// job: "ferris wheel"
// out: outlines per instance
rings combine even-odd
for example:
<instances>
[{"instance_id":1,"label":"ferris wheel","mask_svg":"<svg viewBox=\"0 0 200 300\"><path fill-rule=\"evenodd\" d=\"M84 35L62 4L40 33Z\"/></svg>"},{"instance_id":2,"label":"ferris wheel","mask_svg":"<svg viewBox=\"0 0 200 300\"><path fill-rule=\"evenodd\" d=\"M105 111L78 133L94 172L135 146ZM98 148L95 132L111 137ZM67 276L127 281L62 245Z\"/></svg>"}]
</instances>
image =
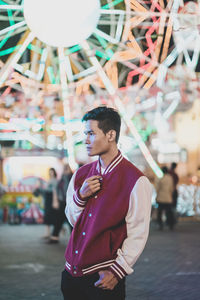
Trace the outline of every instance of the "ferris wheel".
<instances>
[{"instance_id":1,"label":"ferris wheel","mask_svg":"<svg viewBox=\"0 0 200 300\"><path fill-rule=\"evenodd\" d=\"M123 99L119 95L118 91L134 87L138 90L142 89L147 90L157 83L161 88L173 62L177 59L183 51L187 57L187 46L180 48L180 34L175 44L172 36L174 28L179 32L180 24L180 8L184 6L183 1L173 0L166 1L160 0L151 1L121 0L89 0L85 1L47 0L0 0L0 87L19 90L23 91L27 97L34 96L37 102L43 94L58 93L63 101L65 118L68 121L71 117L71 108L77 104L69 101L71 93L77 96L94 93L106 95L112 105L118 108L127 126L137 142L142 152L155 173L160 177L162 173L150 153L127 113ZM74 161L72 135L69 127L66 133L68 144L69 157ZM196 58L199 51L197 42L195 50ZM197 59L192 61L194 67Z\"/></svg>"}]
</instances>

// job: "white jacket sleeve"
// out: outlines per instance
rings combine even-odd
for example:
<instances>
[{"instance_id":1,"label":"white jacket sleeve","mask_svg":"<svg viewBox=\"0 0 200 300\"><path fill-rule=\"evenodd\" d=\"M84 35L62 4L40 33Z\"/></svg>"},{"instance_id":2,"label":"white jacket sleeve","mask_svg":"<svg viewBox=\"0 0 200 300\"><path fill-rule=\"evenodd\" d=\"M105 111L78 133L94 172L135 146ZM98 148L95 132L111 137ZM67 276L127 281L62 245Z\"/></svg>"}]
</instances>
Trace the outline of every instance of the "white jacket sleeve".
<instances>
[{"instance_id":1,"label":"white jacket sleeve","mask_svg":"<svg viewBox=\"0 0 200 300\"><path fill-rule=\"evenodd\" d=\"M151 209L152 191L153 191L152 186L146 176L141 176L137 181L130 195L129 208L126 218L127 232L127 237L124 241L122 245L121 249L118 249L116 261L110 266L110 270L115 274L118 279L122 279L125 275L133 273L133 266L141 254L145 246L148 237L149 231Z\"/></svg>"},{"instance_id":2,"label":"white jacket sleeve","mask_svg":"<svg viewBox=\"0 0 200 300\"><path fill-rule=\"evenodd\" d=\"M73 227L79 216L84 209L85 206L87 201L82 200L79 196L78 191L75 190L74 185L76 174L76 172L75 172L72 177L69 184L66 195L66 204L65 213L68 220Z\"/></svg>"}]
</instances>

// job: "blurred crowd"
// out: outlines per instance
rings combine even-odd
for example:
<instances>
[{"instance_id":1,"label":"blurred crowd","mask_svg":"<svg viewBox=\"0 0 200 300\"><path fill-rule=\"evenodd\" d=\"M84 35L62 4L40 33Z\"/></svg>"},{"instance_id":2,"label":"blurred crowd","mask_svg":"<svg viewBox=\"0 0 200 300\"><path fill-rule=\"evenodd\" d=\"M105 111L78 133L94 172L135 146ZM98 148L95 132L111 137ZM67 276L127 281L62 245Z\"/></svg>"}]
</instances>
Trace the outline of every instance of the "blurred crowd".
<instances>
[{"instance_id":1,"label":"blurred crowd","mask_svg":"<svg viewBox=\"0 0 200 300\"><path fill-rule=\"evenodd\" d=\"M40 204L36 203L31 199L27 206L23 205L17 209L13 206L1 206L1 214L0 218L3 223L17 224L26 223L39 223L45 224L45 231L42 237L46 243L53 244L58 243L59 241L60 234L65 227L63 225L67 223L70 233L72 229L65 216L66 192L73 173L68 163L63 164L62 173L58 176L56 169L52 167L49 168L48 173L48 181L38 178L32 190L33 199L40 198ZM174 230L179 214L177 210L177 201L180 196L178 192L180 185L180 179L177 173L177 163L173 162L169 165L163 165L162 167L163 177L159 179L154 176L152 179L148 174L144 174L149 178L152 183L154 191L154 196L152 200L152 220L158 224L158 228L162 230L167 226L170 230ZM200 169L199 167L197 174L193 175L188 183L191 184L197 184L200 179ZM0 200L7 193L6 188L0 183ZM80 168L83 164L81 162L79 166Z\"/></svg>"}]
</instances>

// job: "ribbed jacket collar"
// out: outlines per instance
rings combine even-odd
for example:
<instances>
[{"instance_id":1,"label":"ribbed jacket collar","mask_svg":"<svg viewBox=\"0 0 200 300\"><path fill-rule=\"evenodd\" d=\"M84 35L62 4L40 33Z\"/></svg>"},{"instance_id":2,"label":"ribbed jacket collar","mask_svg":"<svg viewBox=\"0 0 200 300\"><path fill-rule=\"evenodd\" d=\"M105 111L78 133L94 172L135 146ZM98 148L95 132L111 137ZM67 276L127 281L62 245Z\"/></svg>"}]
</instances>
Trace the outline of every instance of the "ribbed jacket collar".
<instances>
[{"instance_id":1,"label":"ribbed jacket collar","mask_svg":"<svg viewBox=\"0 0 200 300\"><path fill-rule=\"evenodd\" d=\"M104 175L111 172L118 164L122 161L123 157L120 151L118 149L118 153L117 155L106 168L103 174L101 175ZM99 173L101 173L101 169L100 158L97 163L97 169Z\"/></svg>"}]
</instances>

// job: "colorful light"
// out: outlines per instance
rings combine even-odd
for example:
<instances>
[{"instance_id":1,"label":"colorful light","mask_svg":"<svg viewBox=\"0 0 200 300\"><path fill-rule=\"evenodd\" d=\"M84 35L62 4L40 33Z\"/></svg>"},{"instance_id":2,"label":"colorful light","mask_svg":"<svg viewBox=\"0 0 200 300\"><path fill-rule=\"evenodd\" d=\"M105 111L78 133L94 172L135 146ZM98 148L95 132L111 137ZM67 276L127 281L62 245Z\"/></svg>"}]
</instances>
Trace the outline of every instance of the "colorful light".
<instances>
[{"instance_id":1,"label":"colorful light","mask_svg":"<svg viewBox=\"0 0 200 300\"><path fill-rule=\"evenodd\" d=\"M75 0L71 1L69 6L69 2L65 0L57 0L56 2L53 0L24 0L24 16L28 26L37 38L43 42L51 46L58 47L67 47L75 45L88 38L93 32L97 25L100 14L100 5L99 0L84 0L86 1Z\"/></svg>"}]
</instances>

